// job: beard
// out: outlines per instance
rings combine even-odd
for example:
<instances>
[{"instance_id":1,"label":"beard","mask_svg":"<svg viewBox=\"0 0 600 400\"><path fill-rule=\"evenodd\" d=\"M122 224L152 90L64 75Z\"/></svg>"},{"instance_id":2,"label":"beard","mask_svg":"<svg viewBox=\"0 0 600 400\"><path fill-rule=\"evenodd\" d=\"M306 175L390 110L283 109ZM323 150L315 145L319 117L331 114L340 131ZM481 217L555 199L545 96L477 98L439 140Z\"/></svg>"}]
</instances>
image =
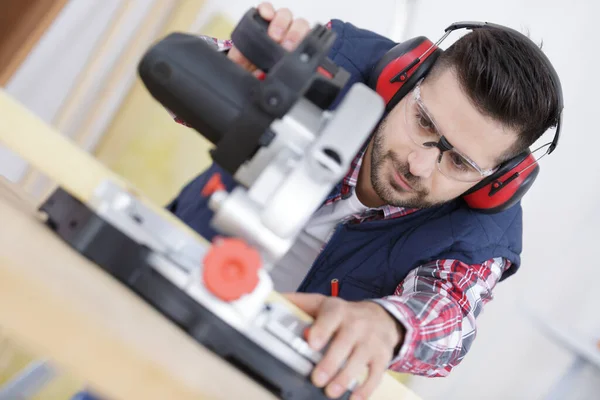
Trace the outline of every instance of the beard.
<instances>
[{"instance_id":1,"label":"beard","mask_svg":"<svg viewBox=\"0 0 600 400\"><path fill-rule=\"evenodd\" d=\"M400 161L399 157L391 150L386 150L384 143L384 137L385 119L378 127L374 134L371 153L371 160L370 177L372 186L375 192L386 204L398 207L413 208L419 209L432 207L445 203L428 200L429 190L423 187L422 179L411 173L408 163ZM391 164L394 170L413 188L413 192L407 192L399 186L393 179L388 179L386 172L386 164Z\"/></svg>"}]
</instances>

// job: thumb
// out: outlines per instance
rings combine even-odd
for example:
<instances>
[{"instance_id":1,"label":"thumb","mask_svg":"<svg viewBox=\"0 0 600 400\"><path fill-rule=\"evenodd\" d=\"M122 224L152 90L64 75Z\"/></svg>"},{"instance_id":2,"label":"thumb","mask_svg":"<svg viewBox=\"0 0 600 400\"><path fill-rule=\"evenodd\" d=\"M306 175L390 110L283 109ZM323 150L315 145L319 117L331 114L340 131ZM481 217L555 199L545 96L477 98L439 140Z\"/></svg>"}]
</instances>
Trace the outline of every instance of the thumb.
<instances>
[{"instance_id":1,"label":"thumb","mask_svg":"<svg viewBox=\"0 0 600 400\"><path fill-rule=\"evenodd\" d=\"M283 293L282 295L289 301L295 305L303 311L313 317L317 315L326 296L321 294L307 293Z\"/></svg>"}]
</instances>

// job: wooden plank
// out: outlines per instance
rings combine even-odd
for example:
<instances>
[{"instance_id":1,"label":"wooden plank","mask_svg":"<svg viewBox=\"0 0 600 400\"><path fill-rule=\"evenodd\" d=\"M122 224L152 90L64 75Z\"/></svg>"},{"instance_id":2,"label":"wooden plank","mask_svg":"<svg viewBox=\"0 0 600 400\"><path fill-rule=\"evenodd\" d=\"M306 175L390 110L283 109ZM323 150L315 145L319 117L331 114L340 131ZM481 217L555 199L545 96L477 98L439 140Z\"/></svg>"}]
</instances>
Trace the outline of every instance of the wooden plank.
<instances>
[{"instance_id":1,"label":"wooden plank","mask_svg":"<svg viewBox=\"0 0 600 400\"><path fill-rule=\"evenodd\" d=\"M211 397L227 392L226 398L271 398L269 394L184 334L129 290L69 248L36 220L4 201L0 208L3 219L0 234L0 322L85 380L94 384L112 398L177 399L197 398L201 395ZM127 182L27 110L4 92L0 90L0 142L21 156L78 199L87 203L97 185L108 179L137 196L139 200L155 212L176 224L200 241L204 239L163 208L152 203ZM387 373L372 399L417 399L414 394ZM274 291L270 299L285 305L306 319L311 319Z\"/></svg>"}]
</instances>

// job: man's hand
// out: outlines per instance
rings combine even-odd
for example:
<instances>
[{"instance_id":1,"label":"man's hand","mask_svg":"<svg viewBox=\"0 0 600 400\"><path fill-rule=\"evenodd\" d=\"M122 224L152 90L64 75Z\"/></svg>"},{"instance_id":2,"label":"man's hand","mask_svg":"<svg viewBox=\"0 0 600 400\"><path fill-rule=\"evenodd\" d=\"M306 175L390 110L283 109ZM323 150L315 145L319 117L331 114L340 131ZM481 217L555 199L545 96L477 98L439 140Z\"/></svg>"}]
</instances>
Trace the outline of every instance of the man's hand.
<instances>
[{"instance_id":1,"label":"man's hand","mask_svg":"<svg viewBox=\"0 0 600 400\"><path fill-rule=\"evenodd\" d=\"M403 328L384 308L373 302L348 302L341 299L317 294L292 293L283 295L289 300L316 320L308 332L308 343L314 349L319 351L333 338L324 357L314 370L312 380L316 387L326 387L325 392L329 398L336 398L342 395L353 381L359 379L364 372L369 371L367 379L353 391L352 400L367 399L376 388L384 374L397 346L403 338Z\"/></svg>"},{"instance_id":2,"label":"man's hand","mask_svg":"<svg viewBox=\"0 0 600 400\"><path fill-rule=\"evenodd\" d=\"M294 19L290 10L286 8L275 10L272 4L263 1L257 8L261 17L270 22L269 27L267 31L270 37L288 51L293 51L304 38L310 30L309 23L304 19ZM258 68L249 62L234 45L228 52L228 57L248 71L253 72Z\"/></svg>"}]
</instances>

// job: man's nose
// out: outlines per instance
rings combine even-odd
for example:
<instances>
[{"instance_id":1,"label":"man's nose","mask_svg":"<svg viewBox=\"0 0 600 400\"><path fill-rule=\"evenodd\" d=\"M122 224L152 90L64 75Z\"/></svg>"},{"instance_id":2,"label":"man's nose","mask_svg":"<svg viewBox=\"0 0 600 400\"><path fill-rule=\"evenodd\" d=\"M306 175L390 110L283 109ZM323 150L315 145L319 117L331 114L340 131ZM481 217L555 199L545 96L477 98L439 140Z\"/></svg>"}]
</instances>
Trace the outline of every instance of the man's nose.
<instances>
[{"instance_id":1,"label":"man's nose","mask_svg":"<svg viewBox=\"0 0 600 400\"><path fill-rule=\"evenodd\" d=\"M414 150L408 155L409 171L414 175L423 178L429 178L433 173L436 167L440 153L439 149L435 148L419 148Z\"/></svg>"}]
</instances>

